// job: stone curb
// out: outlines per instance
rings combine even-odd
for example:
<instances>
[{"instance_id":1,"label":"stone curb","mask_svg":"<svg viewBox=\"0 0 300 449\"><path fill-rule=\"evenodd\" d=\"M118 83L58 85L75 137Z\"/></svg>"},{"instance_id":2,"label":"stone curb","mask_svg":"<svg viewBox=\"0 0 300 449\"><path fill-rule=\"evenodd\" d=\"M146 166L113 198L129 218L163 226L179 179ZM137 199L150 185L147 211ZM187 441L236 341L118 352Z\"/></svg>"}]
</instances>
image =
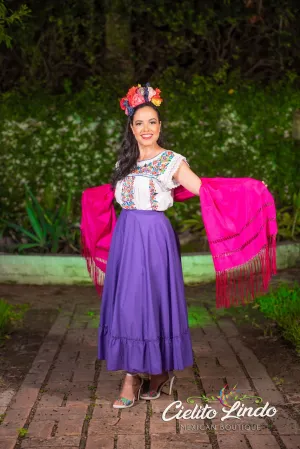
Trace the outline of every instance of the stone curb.
<instances>
[{"instance_id":1,"label":"stone curb","mask_svg":"<svg viewBox=\"0 0 300 449\"><path fill-rule=\"evenodd\" d=\"M67 285L93 285L88 274L84 258L80 256L40 255L16 255L0 254L0 283L6 283L44 285L46 284ZM215 280L215 272L211 255L208 253L188 253L181 256L184 279L185 284L212 282ZM300 243L292 243L277 244L277 266L279 270L292 267L296 265L300 259Z\"/></svg>"}]
</instances>

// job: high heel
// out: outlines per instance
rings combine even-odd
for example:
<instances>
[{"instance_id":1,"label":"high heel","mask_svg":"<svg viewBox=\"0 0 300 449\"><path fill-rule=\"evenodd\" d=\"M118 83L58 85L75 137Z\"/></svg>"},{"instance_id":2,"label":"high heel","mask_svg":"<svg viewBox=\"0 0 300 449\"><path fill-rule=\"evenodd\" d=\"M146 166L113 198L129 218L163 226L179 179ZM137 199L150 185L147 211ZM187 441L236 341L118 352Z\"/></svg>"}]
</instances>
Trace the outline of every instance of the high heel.
<instances>
[{"instance_id":1,"label":"high heel","mask_svg":"<svg viewBox=\"0 0 300 449\"><path fill-rule=\"evenodd\" d=\"M141 394L140 397L141 399L150 400L158 399L160 397L162 389L163 389L165 385L169 382L169 389L168 394L171 395L172 393L173 388L175 380L175 375L172 373L168 373L168 379L164 381L158 386L157 390L150 390L147 392Z\"/></svg>"},{"instance_id":2,"label":"high heel","mask_svg":"<svg viewBox=\"0 0 300 449\"><path fill-rule=\"evenodd\" d=\"M133 400L128 399L124 397L119 397L115 402L119 401L121 403L117 404L113 403L113 408L118 409L123 409L132 407L135 403L136 400L137 402L140 398L140 395L143 384L143 379L142 379L138 376L137 376L140 380L140 385L137 391L134 395Z\"/></svg>"}]
</instances>

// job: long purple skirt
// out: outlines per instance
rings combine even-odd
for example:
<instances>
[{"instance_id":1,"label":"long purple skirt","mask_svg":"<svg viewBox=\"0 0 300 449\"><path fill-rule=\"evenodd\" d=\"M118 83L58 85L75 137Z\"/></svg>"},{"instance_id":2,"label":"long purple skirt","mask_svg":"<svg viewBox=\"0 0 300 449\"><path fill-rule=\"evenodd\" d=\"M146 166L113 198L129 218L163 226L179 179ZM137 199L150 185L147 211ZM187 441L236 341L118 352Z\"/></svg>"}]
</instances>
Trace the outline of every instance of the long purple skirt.
<instances>
[{"instance_id":1,"label":"long purple skirt","mask_svg":"<svg viewBox=\"0 0 300 449\"><path fill-rule=\"evenodd\" d=\"M193 364L193 358L190 331L188 325L188 319L180 252L179 240L169 220L163 212L158 211L122 209L113 234L108 258L101 305L99 333L98 358L106 361L107 370L124 370L129 372L158 374L164 371L181 370Z\"/></svg>"}]
</instances>

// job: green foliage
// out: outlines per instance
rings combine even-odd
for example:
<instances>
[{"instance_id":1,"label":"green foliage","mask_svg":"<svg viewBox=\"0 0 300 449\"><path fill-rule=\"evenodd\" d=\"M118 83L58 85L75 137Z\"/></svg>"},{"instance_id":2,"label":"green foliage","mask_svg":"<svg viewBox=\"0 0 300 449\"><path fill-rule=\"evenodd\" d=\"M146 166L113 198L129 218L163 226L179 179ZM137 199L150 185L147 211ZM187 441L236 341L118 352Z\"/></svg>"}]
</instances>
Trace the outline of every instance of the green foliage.
<instances>
[{"instance_id":1,"label":"green foliage","mask_svg":"<svg viewBox=\"0 0 300 449\"><path fill-rule=\"evenodd\" d=\"M29 16L31 12L27 5L21 5L18 10L14 11L8 10L5 5L3 0L0 0L0 45L3 41L7 47L12 49L12 37L8 33L8 28L16 23L20 26L25 18Z\"/></svg>"},{"instance_id":2,"label":"green foliage","mask_svg":"<svg viewBox=\"0 0 300 449\"><path fill-rule=\"evenodd\" d=\"M13 306L7 303L4 299L0 299L0 337L3 337L6 333L10 331L13 326L15 326L18 322L22 321L24 314L27 309L28 305L22 306Z\"/></svg>"},{"instance_id":3,"label":"green foliage","mask_svg":"<svg viewBox=\"0 0 300 449\"><path fill-rule=\"evenodd\" d=\"M270 0L266 2L244 2L240 0L207 0L203 2L193 2L189 0L155 0L150 3L143 0L114 0L102 2L91 0L76 0L65 2L46 0L39 2L27 0L32 13L26 29L13 26L7 38L6 23L2 23L3 39L9 44L13 38L14 49L4 51L0 76L0 83L5 91L18 87L29 90L44 87L53 93L73 92L80 90L87 79L100 74L105 77L107 86L118 94L127 87L129 74L133 83L137 81L144 82L160 77L167 71L173 71L175 77L190 82L196 75L208 76L221 84L238 79L253 79L267 83L288 76L291 80L299 77L298 71L300 55L299 46L298 6L296 0ZM19 18L24 14L17 0L11 0L12 7L16 10Z\"/></svg>"},{"instance_id":4,"label":"green foliage","mask_svg":"<svg viewBox=\"0 0 300 449\"><path fill-rule=\"evenodd\" d=\"M256 302L259 306L259 310L267 317L276 321L278 325L282 328L282 332L284 337L295 345L298 352L300 353L300 285L296 283L292 288L288 285L281 285L277 290L257 299Z\"/></svg>"},{"instance_id":5,"label":"green foliage","mask_svg":"<svg viewBox=\"0 0 300 449\"><path fill-rule=\"evenodd\" d=\"M28 429L23 428L19 428L18 431L18 436L22 438L23 438L27 435L28 431Z\"/></svg>"},{"instance_id":6,"label":"green foliage","mask_svg":"<svg viewBox=\"0 0 300 449\"><path fill-rule=\"evenodd\" d=\"M292 198L293 202L291 206L287 206L282 208L277 211L278 227L278 235L285 239L289 239L296 240L296 236L300 236L300 190L298 194L294 193Z\"/></svg>"},{"instance_id":7,"label":"green foliage","mask_svg":"<svg viewBox=\"0 0 300 449\"><path fill-rule=\"evenodd\" d=\"M25 239L26 243L18 243L15 248L20 252L35 248L39 248L39 250L48 251L54 253L58 253L62 242L66 243L68 242L69 232L73 230L68 221L71 210L71 194L68 195L67 202L54 210L47 211L43 209L36 198L32 193L28 186L25 186L26 190L26 208L29 225L27 229L17 224L5 222L8 227L13 229Z\"/></svg>"},{"instance_id":8,"label":"green foliage","mask_svg":"<svg viewBox=\"0 0 300 449\"><path fill-rule=\"evenodd\" d=\"M198 327L202 327L204 328L211 323L211 320L206 309L203 307L195 306L192 306L188 307L188 323L190 328Z\"/></svg>"},{"instance_id":9,"label":"green foliage","mask_svg":"<svg viewBox=\"0 0 300 449\"><path fill-rule=\"evenodd\" d=\"M68 93L58 96L50 96L42 90L29 98L12 91L1 96L0 113L4 119L0 124L0 143L2 193L0 204L1 213L13 226L19 237L23 234L22 244L50 251L71 244L78 252L79 232L78 227L81 211L81 194L84 189L109 182L126 119L118 104L118 96L114 89L109 89L103 79L91 78L82 91L72 94ZM300 91L291 83L278 83L267 88L260 88L251 84L220 85L208 77L195 75L192 82L188 84L175 77L171 69L153 84L161 86L164 102L161 107L164 132L168 140L165 147L185 155L193 171L201 177L249 177L264 180L275 197L278 213L279 239L300 239L299 218L300 162L291 133L292 117L300 102ZM205 234L199 208L199 198L195 197L186 202L177 203L166 212L176 231L188 229L199 235ZM38 202L27 199L24 191L27 184ZM52 226L46 228L44 213L49 215ZM5 235L11 235L10 229L1 227ZM61 212L67 206L67 212Z\"/></svg>"}]
</instances>

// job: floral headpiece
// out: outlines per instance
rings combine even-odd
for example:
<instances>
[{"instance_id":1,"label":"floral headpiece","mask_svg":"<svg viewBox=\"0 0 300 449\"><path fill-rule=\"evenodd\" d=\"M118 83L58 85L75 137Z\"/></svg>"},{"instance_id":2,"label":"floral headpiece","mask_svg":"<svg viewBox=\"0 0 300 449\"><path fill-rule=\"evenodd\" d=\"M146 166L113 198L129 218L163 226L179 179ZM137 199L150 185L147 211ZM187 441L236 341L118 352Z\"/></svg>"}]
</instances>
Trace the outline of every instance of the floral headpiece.
<instances>
[{"instance_id":1,"label":"floral headpiece","mask_svg":"<svg viewBox=\"0 0 300 449\"><path fill-rule=\"evenodd\" d=\"M157 88L153 89L148 82L144 88L139 84L130 88L126 96L120 100L120 106L123 111L124 109L127 116L132 116L134 113L134 108L143 103L152 102L156 106L160 106L163 100L160 96L161 91Z\"/></svg>"}]
</instances>

